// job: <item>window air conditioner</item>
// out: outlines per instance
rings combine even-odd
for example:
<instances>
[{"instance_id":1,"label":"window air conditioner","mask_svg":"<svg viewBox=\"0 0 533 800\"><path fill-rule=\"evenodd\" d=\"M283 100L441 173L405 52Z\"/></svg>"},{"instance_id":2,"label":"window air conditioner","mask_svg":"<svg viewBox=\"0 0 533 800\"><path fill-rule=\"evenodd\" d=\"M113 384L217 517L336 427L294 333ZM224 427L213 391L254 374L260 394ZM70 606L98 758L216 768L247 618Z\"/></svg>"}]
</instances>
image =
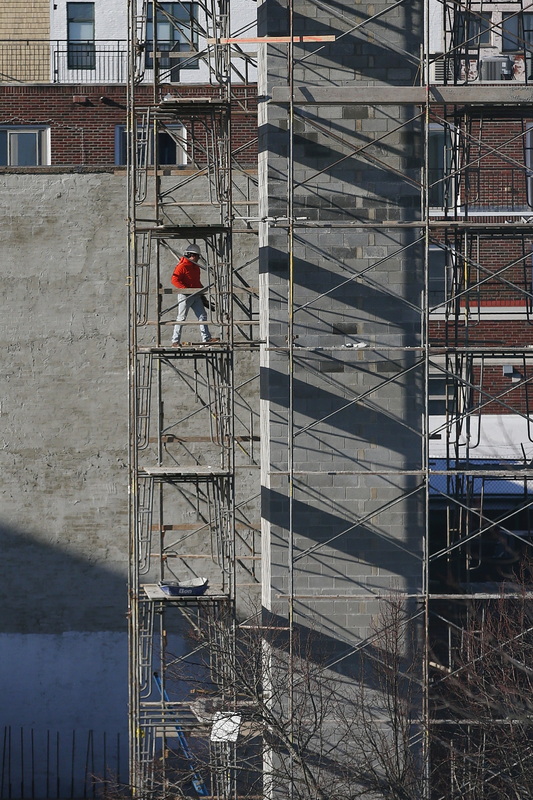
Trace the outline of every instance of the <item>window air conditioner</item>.
<instances>
[{"instance_id":1,"label":"window air conditioner","mask_svg":"<svg viewBox=\"0 0 533 800\"><path fill-rule=\"evenodd\" d=\"M487 56L481 59L480 64L480 79L484 81L502 81L511 80L513 76L513 62L511 58L502 54L502 55Z\"/></svg>"},{"instance_id":2,"label":"window air conditioner","mask_svg":"<svg viewBox=\"0 0 533 800\"><path fill-rule=\"evenodd\" d=\"M432 84L443 84L445 81L447 64L444 54L434 54L430 56L429 73L429 82ZM449 74L447 78L451 78Z\"/></svg>"}]
</instances>

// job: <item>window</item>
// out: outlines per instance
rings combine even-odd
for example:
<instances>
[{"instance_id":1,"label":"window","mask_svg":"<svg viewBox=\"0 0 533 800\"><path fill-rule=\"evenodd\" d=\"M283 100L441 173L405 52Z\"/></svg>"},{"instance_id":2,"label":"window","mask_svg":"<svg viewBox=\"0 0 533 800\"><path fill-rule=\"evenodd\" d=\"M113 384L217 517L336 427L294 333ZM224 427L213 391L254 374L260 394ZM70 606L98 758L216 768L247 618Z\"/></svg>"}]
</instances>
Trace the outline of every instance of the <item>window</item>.
<instances>
[{"instance_id":1,"label":"window","mask_svg":"<svg viewBox=\"0 0 533 800\"><path fill-rule=\"evenodd\" d=\"M158 156L160 165L175 166L182 166L187 163L186 142L186 127L179 125L169 125L166 129L158 133ZM124 166L127 162L127 137L125 125L118 125L115 131L115 164ZM149 148L148 163L153 165L153 134L147 142ZM141 136L139 140L139 160L144 161L141 149L147 137Z\"/></svg>"},{"instance_id":2,"label":"window","mask_svg":"<svg viewBox=\"0 0 533 800\"><path fill-rule=\"evenodd\" d=\"M451 204L451 182L449 176L451 164L452 142L451 129L447 126L435 123L431 123L429 127L429 150L428 154L429 168L429 206L435 208L449 208Z\"/></svg>"},{"instance_id":3,"label":"window","mask_svg":"<svg viewBox=\"0 0 533 800\"><path fill-rule=\"evenodd\" d=\"M67 9L67 61L68 69L95 69L96 65L95 30L94 15L94 3L80 2L67 2Z\"/></svg>"},{"instance_id":4,"label":"window","mask_svg":"<svg viewBox=\"0 0 533 800\"><path fill-rule=\"evenodd\" d=\"M429 250L428 273L428 301L430 308L438 306L437 312L442 313L445 309L443 305L446 301L448 297L447 282L447 252L444 248L437 246L430 246Z\"/></svg>"},{"instance_id":5,"label":"window","mask_svg":"<svg viewBox=\"0 0 533 800\"><path fill-rule=\"evenodd\" d=\"M533 52L533 13L518 13L505 12L502 18L502 48L504 52Z\"/></svg>"},{"instance_id":6,"label":"window","mask_svg":"<svg viewBox=\"0 0 533 800\"><path fill-rule=\"evenodd\" d=\"M168 80L172 82L179 81L180 68L185 69L195 69L199 67L199 59L193 55L185 55L181 57L172 57L170 53L182 52L187 54L198 49L197 3L167 2L161 2L158 7L156 16L157 24L156 28L157 52L161 53L159 64L160 69L168 72ZM147 68L153 68L153 8L149 4L147 18Z\"/></svg>"},{"instance_id":7,"label":"window","mask_svg":"<svg viewBox=\"0 0 533 800\"><path fill-rule=\"evenodd\" d=\"M48 151L48 128L38 128L5 126L0 128L0 166L36 166L49 164Z\"/></svg>"},{"instance_id":8,"label":"window","mask_svg":"<svg viewBox=\"0 0 533 800\"><path fill-rule=\"evenodd\" d=\"M491 12L466 12L458 11L455 18L455 46L466 46L466 48L475 48L481 45L491 45Z\"/></svg>"},{"instance_id":9,"label":"window","mask_svg":"<svg viewBox=\"0 0 533 800\"><path fill-rule=\"evenodd\" d=\"M428 405L428 410L430 415L437 415L454 414L455 405L454 396L454 387L451 379L441 372L434 372L429 375L428 392L429 390Z\"/></svg>"}]
</instances>

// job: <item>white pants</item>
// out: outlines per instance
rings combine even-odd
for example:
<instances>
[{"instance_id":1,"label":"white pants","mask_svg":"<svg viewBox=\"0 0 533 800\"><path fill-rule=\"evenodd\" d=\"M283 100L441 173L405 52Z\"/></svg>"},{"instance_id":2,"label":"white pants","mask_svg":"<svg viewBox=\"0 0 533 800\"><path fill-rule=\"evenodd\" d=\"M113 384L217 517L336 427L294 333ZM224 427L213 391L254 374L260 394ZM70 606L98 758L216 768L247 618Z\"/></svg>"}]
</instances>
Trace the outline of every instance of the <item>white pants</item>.
<instances>
[{"instance_id":1,"label":"white pants","mask_svg":"<svg viewBox=\"0 0 533 800\"><path fill-rule=\"evenodd\" d=\"M178 295L177 312L176 322L179 323L185 321L189 308L193 311L200 322L205 322L208 318L200 295ZM182 325L176 324L173 330L172 343L179 343L181 339L181 331ZM209 329L207 325L200 325L200 331L203 342L208 341L211 337Z\"/></svg>"}]
</instances>

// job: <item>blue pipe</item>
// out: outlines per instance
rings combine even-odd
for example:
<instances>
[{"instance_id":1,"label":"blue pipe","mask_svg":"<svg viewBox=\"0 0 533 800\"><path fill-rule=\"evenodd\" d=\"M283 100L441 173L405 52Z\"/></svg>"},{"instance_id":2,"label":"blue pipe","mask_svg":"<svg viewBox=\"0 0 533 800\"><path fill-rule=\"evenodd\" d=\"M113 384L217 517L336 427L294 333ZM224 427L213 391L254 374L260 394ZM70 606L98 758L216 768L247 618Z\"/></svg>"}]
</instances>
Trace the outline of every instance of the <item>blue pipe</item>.
<instances>
[{"instance_id":1,"label":"blue pipe","mask_svg":"<svg viewBox=\"0 0 533 800\"><path fill-rule=\"evenodd\" d=\"M193 764L194 758L189 746L183 730L177 721L174 726L181 749L183 754L189 763L189 767L192 774L192 784L199 797L209 796L209 792L201 776L195 769ZM168 695L162 684L160 677L157 672L154 672L154 679L164 701L170 702ZM177 717L177 712L173 712L175 713Z\"/></svg>"}]
</instances>

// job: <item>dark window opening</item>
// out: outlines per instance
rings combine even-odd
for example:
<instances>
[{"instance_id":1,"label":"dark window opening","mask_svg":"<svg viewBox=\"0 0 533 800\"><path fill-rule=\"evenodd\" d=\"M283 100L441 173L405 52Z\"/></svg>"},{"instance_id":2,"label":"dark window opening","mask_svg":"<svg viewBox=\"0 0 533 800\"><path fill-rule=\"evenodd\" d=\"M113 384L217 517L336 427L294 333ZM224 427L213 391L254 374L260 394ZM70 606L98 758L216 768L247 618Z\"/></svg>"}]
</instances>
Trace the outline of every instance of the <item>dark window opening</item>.
<instances>
[{"instance_id":1,"label":"dark window opening","mask_svg":"<svg viewBox=\"0 0 533 800\"><path fill-rule=\"evenodd\" d=\"M169 126L169 131L164 130L158 133L158 164L165 166L183 166L187 163L186 144L185 140L186 132L184 126ZM127 165L127 154L128 140L125 126L121 125L116 127L115 138L115 164L120 165ZM149 165L153 165L153 135L148 140L142 135L143 144L139 145L138 159L142 164L147 160ZM148 153L144 153L144 147L148 147Z\"/></svg>"},{"instance_id":2,"label":"dark window opening","mask_svg":"<svg viewBox=\"0 0 533 800\"><path fill-rule=\"evenodd\" d=\"M450 189L451 189L449 176L451 163L451 150L452 142L450 128L436 124L429 127L429 150L428 154L429 164L429 206L433 208L447 208L451 206Z\"/></svg>"},{"instance_id":3,"label":"dark window opening","mask_svg":"<svg viewBox=\"0 0 533 800\"><path fill-rule=\"evenodd\" d=\"M502 46L503 52L520 52L533 53L533 13L518 13L504 12L502 19Z\"/></svg>"},{"instance_id":4,"label":"dark window opening","mask_svg":"<svg viewBox=\"0 0 533 800\"><path fill-rule=\"evenodd\" d=\"M159 68L164 71L169 70L168 80L172 82L179 82L180 69L199 69L199 59L194 55L185 55L198 50L197 3L164 2L159 4L156 15L156 28L157 50L160 54L159 61ZM154 48L153 39L153 9L149 5L147 17L147 50L146 67L150 69L154 66L153 52ZM182 57L170 55L176 53L183 53Z\"/></svg>"},{"instance_id":5,"label":"dark window opening","mask_svg":"<svg viewBox=\"0 0 533 800\"><path fill-rule=\"evenodd\" d=\"M455 20L455 39L454 43L456 47L476 48L481 45L490 45L491 41L491 12L471 13L458 11L456 15Z\"/></svg>"},{"instance_id":6,"label":"dark window opening","mask_svg":"<svg viewBox=\"0 0 533 800\"><path fill-rule=\"evenodd\" d=\"M67 63L68 69L96 69L96 64L95 30L94 3L78 2L68 2L67 7Z\"/></svg>"}]
</instances>

